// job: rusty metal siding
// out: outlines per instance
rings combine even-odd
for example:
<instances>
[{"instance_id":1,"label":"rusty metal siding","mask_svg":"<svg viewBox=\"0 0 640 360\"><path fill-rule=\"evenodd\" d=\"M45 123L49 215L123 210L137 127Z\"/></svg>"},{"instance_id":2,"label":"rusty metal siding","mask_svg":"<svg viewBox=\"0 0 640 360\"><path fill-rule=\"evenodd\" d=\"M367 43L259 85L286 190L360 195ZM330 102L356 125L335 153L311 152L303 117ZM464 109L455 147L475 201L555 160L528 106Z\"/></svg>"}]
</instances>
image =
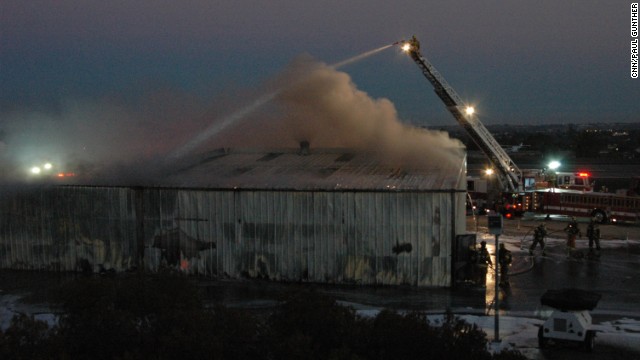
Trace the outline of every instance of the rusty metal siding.
<instances>
[{"instance_id":1,"label":"rusty metal siding","mask_svg":"<svg viewBox=\"0 0 640 360\"><path fill-rule=\"evenodd\" d=\"M310 192L309 192L238 191L225 199L217 199L233 207L233 209L218 206L209 218L218 220L207 222L204 237L209 233L222 234L211 238L215 245L199 257L188 259L189 264L183 271L204 271L208 274L235 277L256 277L288 281L303 281L337 283L388 284L403 284L445 286L449 283L451 227L450 218L451 196L447 193ZM202 215L202 208L215 208L198 202L204 201L202 196L195 196L187 200L183 198L179 209L187 217L194 217L183 211L193 211ZM411 244L411 252L394 253L394 248L404 244ZM208 255L214 260L202 265L202 255ZM184 230L194 237L193 231Z\"/></svg>"},{"instance_id":2,"label":"rusty metal siding","mask_svg":"<svg viewBox=\"0 0 640 360\"><path fill-rule=\"evenodd\" d=\"M23 188L10 195L4 193L0 209L0 268L71 271L79 270L81 266L90 267L92 271L96 270L93 266L99 264L107 267L121 269L131 266L135 255L135 229L133 203L130 190L120 188L62 187L48 187L44 188Z\"/></svg>"},{"instance_id":3,"label":"rusty metal siding","mask_svg":"<svg viewBox=\"0 0 640 360\"><path fill-rule=\"evenodd\" d=\"M206 190L150 188L56 187L39 189L7 196L1 204L0 235L0 268L77 271L88 265L94 272L103 268L122 271L143 263L147 271L158 271L163 267L186 273L225 278L265 278L282 281L433 286L449 286L451 282L451 252L454 233L464 229L464 191L281 191L259 190ZM137 243L141 236L144 244Z\"/></svg>"}]
</instances>

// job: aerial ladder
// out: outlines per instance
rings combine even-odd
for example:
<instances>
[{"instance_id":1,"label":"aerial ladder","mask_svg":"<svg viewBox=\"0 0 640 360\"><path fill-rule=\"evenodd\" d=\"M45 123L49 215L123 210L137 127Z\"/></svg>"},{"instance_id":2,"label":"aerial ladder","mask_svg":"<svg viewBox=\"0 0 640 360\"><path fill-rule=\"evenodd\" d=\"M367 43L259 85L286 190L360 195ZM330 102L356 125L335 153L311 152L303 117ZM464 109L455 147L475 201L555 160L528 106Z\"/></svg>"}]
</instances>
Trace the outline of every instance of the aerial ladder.
<instances>
[{"instance_id":1,"label":"aerial ladder","mask_svg":"<svg viewBox=\"0 0 640 360\"><path fill-rule=\"evenodd\" d=\"M410 40L397 42L404 52L408 53L434 88L435 92L443 102L449 111L472 139L476 145L480 148L489 159L492 165L497 171L497 176L503 191L514 193L523 191L522 172L481 122L475 114L473 107L466 105L455 91L429 61L421 55L419 42L414 35Z\"/></svg>"}]
</instances>

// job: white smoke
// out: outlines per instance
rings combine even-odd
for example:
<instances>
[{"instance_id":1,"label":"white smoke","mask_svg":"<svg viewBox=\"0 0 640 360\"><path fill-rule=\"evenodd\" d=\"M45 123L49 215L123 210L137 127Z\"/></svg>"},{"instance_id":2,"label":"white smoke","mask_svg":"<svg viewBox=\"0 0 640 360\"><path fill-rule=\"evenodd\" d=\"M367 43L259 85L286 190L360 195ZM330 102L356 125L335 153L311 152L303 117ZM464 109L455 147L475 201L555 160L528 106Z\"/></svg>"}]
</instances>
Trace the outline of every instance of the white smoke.
<instances>
[{"instance_id":1,"label":"white smoke","mask_svg":"<svg viewBox=\"0 0 640 360\"><path fill-rule=\"evenodd\" d=\"M267 148L298 147L301 141L308 141L312 148L348 148L375 153L381 161L400 167L420 166L426 164L460 164L463 145L443 132L425 130L402 124L393 105L388 99L374 99L356 87L348 74L306 56L300 56L285 71L263 87L241 94L232 92L207 106L179 92L154 90L135 104L109 99L70 102L54 113L26 110L0 114L0 183L29 181L28 170L32 165L47 162L55 164L53 171L73 172L79 176L75 179L65 179L65 183L121 185L159 184L164 173L184 167L183 159L167 162L167 155L180 149L228 118L228 114L239 113L254 100L268 96L271 100L247 113L245 118L236 119L218 134L190 149L191 155L221 147L242 147Z\"/></svg>"},{"instance_id":2,"label":"white smoke","mask_svg":"<svg viewBox=\"0 0 640 360\"><path fill-rule=\"evenodd\" d=\"M302 141L307 141L315 148L352 148L377 154L382 161L399 166L423 166L429 164L459 164L462 156L463 143L449 137L448 133L417 128L402 123L392 102L387 99L374 99L356 87L348 74L306 56L301 56L292 63L281 76L277 78L271 86L280 89L274 99L277 110L256 115L240 126L214 141L231 147L242 146L281 146L296 147Z\"/></svg>"}]
</instances>

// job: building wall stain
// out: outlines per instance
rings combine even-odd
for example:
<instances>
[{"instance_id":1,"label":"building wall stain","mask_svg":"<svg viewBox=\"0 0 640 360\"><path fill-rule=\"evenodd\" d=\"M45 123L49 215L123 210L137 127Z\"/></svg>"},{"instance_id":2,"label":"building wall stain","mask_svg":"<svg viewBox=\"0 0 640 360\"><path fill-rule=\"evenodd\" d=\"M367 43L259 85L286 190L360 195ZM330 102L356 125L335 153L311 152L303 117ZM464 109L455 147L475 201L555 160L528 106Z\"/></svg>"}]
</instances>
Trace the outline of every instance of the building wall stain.
<instances>
[{"instance_id":1,"label":"building wall stain","mask_svg":"<svg viewBox=\"0 0 640 360\"><path fill-rule=\"evenodd\" d=\"M464 203L464 192L453 196L451 192L409 192L217 190L69 186L37 188L17 192L0 204L0 268L92 272L143 269L147 271L176 271L188 274L222 278L257 278L281 281L388 285L447 286L451 284L452 233L464 228L464 217L450 219L446 210Z\"/></svg>"}]
</instances>

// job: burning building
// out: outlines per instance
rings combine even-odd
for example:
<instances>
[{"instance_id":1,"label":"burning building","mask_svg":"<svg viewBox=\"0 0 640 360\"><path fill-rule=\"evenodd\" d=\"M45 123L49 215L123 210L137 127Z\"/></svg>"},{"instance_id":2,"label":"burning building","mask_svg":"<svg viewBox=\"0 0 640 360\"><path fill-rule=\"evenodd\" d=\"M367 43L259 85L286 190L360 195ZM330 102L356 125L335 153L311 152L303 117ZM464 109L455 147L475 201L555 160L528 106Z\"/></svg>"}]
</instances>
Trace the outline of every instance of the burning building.
<instances>
[{"instance_id":1,"label":"burning building","mask_svg":"<svg viewBox=\"0 0 640 360\"><path fill-rule=\"evenodd\" d=\"M217 278L261 278L279 281L381 285L448 286L452 284L455 259L455 237L465 231L464 210L466 189L465 158L460 154L459 162L433 164L416 167L392 167L367 153L336 149L309 149L308 143L297 149L254 150L222 149L207 154L192 165L174 173L156 187L60 186L25 188L4 195L0 207L0 268L69 271L123 271L134 268L158 271L163 268Z\"/></svg>"}]
</instances>

